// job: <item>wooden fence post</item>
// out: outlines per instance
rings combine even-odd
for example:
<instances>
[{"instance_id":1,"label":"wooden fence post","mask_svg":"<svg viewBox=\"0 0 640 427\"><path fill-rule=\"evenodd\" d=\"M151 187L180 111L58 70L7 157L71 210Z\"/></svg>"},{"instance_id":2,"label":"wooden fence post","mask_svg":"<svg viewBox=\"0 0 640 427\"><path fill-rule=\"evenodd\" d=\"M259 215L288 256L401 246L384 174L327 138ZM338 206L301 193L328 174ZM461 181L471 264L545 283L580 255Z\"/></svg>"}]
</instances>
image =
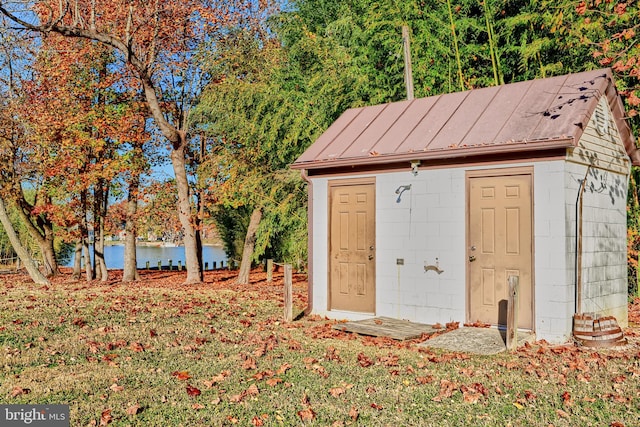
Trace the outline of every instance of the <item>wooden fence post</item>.
<instances>
[{"instance_id":1,"label":"wooden fence post","mask_svg":"<svg viewBox=\"0 0 640 427\"><path fill-rule=\"evenodd\" d=\"M182 271L182 261L180 260L178 260L178 271Z\"/></svg>"},{"instance_id":2,"label":"wooden fence post","mask_svg":"<svg viewBox=\"0 0 640 427\"><path fill-rule=\"evenodd\" d=\"M172 261L170 258L168 261L168 268L170 272L172 269Z\"/></svg>"},{"instance_id":3,"label":"wooden fence post","mask_svg":"<svg viewBox=\"0 0 640 427\"><path fill-rule=\"evenodd\" d=\"M509 292L507 310L507 322L506 345L508 351L515 351L517 347L518 304L519 278L518 276L509 276L508 279Z\"/></svg>"},{"instance_id":4,"label":"wooden fence post","mask_svg":"<svg viewBox=\"0 0 640 427\"><path fill-rule=\"evenodd\" d=\"M273 279L273 259L267 259L267 268L266 266L267 272L267 283L271 283Z\"/></svg>"},{"instance_id":5,"label":"wooden fence post","mask_svg":"<svg viewBox=\"0 0 640 427\"><path fill-rule=\"evenodd\" d=\"M149 270L150 268L150 262L148 261L146 261L146 270Z\"/></svg>"},{"instance_id":6,"label":"wooden fence post","mask_svg":"<svg viewBox=\"0 0 640 427\"><path fill-rule=\"evenodd\" d=\"M285 264L284 267L284 322L291 322L293 318L292 309L292 268L291 264Z\"/></svg>"},{"instance_id":7,"label":"wooden fence post","mask_svg":"<svg viewBox=\"0 0 640 427\"><path fill-rule=\"evenodd\" d=\"M158 260L158 269L159 271L162 270L162 264L161 260Z\"/></svg>"}]
</instances>

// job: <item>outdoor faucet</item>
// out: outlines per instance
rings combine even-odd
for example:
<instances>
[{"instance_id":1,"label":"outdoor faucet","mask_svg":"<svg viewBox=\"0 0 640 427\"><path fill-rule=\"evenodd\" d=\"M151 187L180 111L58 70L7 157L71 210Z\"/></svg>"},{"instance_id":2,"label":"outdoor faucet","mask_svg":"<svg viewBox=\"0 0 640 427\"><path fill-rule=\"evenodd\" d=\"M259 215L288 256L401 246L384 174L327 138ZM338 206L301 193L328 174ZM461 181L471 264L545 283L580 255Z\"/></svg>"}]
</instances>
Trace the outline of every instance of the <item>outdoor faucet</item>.
<instances>
[{"instance_id":1,"label":"outdoor faucet","mask_svg":"<svg viewBox=\"0 0 640 427\"><path fill-rule=\"evenodd\" d=\"M396 199L396 203L400 203L401 201L402 194L403 192L411 189L411 184L407 184L409 185L402 185L397 188L395 192L397 195L398 193L398 198Z\"/></svg>"},{"instance_id":2,"label":"outdoor faucet","mask_svg":"<svg viewBox=\"0 0 640 427\"><path fill-rule=\"evenodd\" d=\"M437 257L436 260L435 265L427 265L425 260L424 270L426 274L427 271L434 271L439 274L443 273L445 271L439 268L439 262Z\"/></svg>"}]
</instances>

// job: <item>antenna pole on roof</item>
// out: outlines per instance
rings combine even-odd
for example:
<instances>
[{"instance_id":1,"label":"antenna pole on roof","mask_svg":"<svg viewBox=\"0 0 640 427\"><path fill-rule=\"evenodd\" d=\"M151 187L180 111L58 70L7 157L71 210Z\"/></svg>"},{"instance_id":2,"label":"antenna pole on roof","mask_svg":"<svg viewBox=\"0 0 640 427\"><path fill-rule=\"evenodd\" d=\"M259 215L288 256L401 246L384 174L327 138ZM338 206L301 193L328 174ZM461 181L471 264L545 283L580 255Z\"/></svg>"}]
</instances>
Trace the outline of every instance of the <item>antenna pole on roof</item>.
<instances>
[{"instance_id":1,"label":"antenna pole on roof","mask_svg":"<svg viewBox=\"0 0 640 427\"><path fill-rule=\"evenodd\" d=\"M410 46L409 31L408 26L404 25L402 29L403 46L404 52L405 70L404 77L407 94L407 99L410 100L414 99L413 76L412 78L411 57Z\"/></svg>"}]
</instances>

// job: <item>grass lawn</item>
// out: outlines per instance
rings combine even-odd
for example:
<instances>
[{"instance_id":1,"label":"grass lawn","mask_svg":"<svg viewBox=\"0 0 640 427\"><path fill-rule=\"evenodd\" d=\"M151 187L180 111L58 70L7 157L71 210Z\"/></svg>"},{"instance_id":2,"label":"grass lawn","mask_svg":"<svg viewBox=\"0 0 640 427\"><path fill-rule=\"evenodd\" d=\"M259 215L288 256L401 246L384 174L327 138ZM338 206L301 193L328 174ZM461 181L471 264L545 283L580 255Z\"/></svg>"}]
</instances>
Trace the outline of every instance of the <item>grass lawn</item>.
<instances>
[{"instance_id":1,"label":"grass lawn","mask_svg":"<svg viewBox=\"0 0 640 427\"><path fill-rule=\"evenodd\" d=\"M230 272L207 272L203 286L181 286L185 272L143 272L140 283L121 285L116 271L109 283L73 281L68 274L55 279L51 286L36 286L24 276L4 274L0 278L0 404L70 404L72 426L296 426L300 425L341 426L640 426L640 329L626 329L629 345L619 349L594 351L569 345L553 346L540 342L511 354L481 356L444 352L415 347L416 341L402 343L353 335L331 329L333 321L306 316L287 324L282 321L282 275L277 273L269 285L264 273L254 272L250 286L236 286ZM294 275L294 317L306 307L306 276ZM639 322L640 300L630 304L631 319Z\"/></svg>"}]
</instances>

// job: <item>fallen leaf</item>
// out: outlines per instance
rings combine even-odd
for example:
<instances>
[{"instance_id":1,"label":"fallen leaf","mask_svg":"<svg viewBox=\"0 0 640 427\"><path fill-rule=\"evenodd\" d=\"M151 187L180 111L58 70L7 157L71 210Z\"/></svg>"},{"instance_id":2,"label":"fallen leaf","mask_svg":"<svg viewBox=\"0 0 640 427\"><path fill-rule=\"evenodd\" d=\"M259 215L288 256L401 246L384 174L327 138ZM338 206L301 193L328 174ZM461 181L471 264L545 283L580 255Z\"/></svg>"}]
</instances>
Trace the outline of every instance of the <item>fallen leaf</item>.
<instances>
[{"instance_id":1,"label":"fallen leaf","mask_svg":"<svg viewBox=\"0 0 640 427\"><path fill-rule=\"evenodd\" d=\"M205 407L205 406L199 403L195 403L191 405L192 409L197 410L204 409Z\"/></svg>"},{"instance_id":2,"label":"fallen leaf","mask_svg":"<svg viewBox=\"0 0 640 427\"><path fill-rule=\"evenodd\" d=\"M255 360L252 358L250 357L246 359L242 365L242 368L246 370L252 370L257 368Z\"/></svg>"},{"instance_id":3,"label":"fallen leaf","mask_svg":"<svg viewBox=\"0 0 640 427\"><path fill-rule=\"evenodd\" d=\"M210 380L204 380L203 382L207 388L212 388L215 384L223 382L231 373L229 370L225 370L216 375Z\"/></svg>"},{"instance_id":4,"label":"fallen leaf","mask_svg":"<svg viewBox=\"0 0 640 427\"><path fill-rule=\"evenodd\" d=\"M233 403L238 403L242 401L244 399L245 395L244 393L238 393L240 394L233 395L229 397L229 401Z\"/></svg>"},{"instance_id":5,"label":"fallen leaf","mask_svg":"<svg viewBox=\"0 0 640 427\"><path fill-rule=\"evenodd\" d=\"M279 378L275 377L273 378L268 378L270 379L266 380L266 384L272 387L273 387L279 383L283 382L283 380Z\"/></svg>"},{"instance_id":6,"label":"fallen leaf","mask_svg":"<svg viewBox=\"0 0 640 427\"><path fill-rule=\"evenodd\" d=\"M126 413L129 415L135 415L141 412L142 409L140 405L136 404L133 405L126 409Z\"/></svg>"},{"instance_id":7,"label":"fallen leaf","mask_svg":"<svg viewBox=\"0 0 640 427\"><path fill-rule=\"evenodd\" d=\"M81 328L85 326L87 324L85 320L81 318L75 318L74 320L73 318L72 324Z\"/></svg>"},{"instance_id":8,"label":"fallen leaf","mask_svg":"<svg viewBox=\"0 0 640 427\"><path fill-rule=\"evenodd\" d=\"M315 417L316 415L312 408L308 407L310 408L303 409L305 410L298 411L298 415L301 419L303 421L311 421L316 418Z\"/></svg>"},{"instance_id":9,"label":"fallen leaf","mask_svg":"<svg viewBox=\"0 0 640 427\"><path fill-rule=\"evenodd\" d=\"M469 403L473 404L477 403L482 395L482 393L478 392L475 388L471 388L466 386L462 386L461 388L463 395L463 400L465 403Z\"/></svg>"},{"instance_id":10,"label":"fallen leaf","mask_svg":"<svg viewBox=\"0 0 640 427\"><path fill-rule=\"evenodd\" d=\"M113 392L120 392L124 390L124 387L119 385L116 383L115 383L111 385L110 388Z\"/></svg>"},{"instance_id":11,"label":"fallen leaf","mask_svg":"<svg viewBox=\"0 0 640 427\"><path fill-rule=\"evenodd\" d=\"M191 378L191 377L188 372L189 371L175 371L170 374L175 377L179 380L186 380Z\"/></svg>"},{"instance_id":12,"label":"fallen leaf","mask_svg":"<svg viewBox=\"0 0 640 427\"><path fill-rule=\"evenodd\" d=\"M303 363L304 361L305 365L312 365L318 362L319 361L315 358L311 357L307 357L303 358Z\"/></svg>"},{"instance_id":13,"label":"fallen leaf","mask_svg":"<svg viewBox=\"0 0 640 427\"><path fill-rule=\"evenodd\" d=\"M615 383L623 383L626 379L627 378L623 375L620 375L615 377L611 380Z\"/></svg>"},{"instance_id":14,"label":"fallen leaf","mask_svg":"<svg viewBox=\"0 0 640 427\"><path fill-rule=\"evenodd\" d=\"M306 393L302 396L301 401L301 403L304 405L308 405L310 404L310 400L308 395Z\"/></svg>"},{"instance_id":15,"label":"fallen leaf","mask_svg":"<svg viewBox=\"0 0 640 427\"><path fill-rule=\"evenodd\" d=\"M557 415L563 418L570 418L570 415L568 413L561 409L557 409L556 411Z\"/></svg>"},{"instance_id":16,"label":"fallen leaf","mask_svg":"<svg viewBox=\"0 0 640 427\"><path fill-rule=\"evenodd\" d=\"M448 331L458 329L459 327L459 322L453 321L451 322L447 322L445 326Z\"/></svg>"},{"instance_id":17,"label":"fallen leaf","mask_svg":"<svg viewBox=\"0 0 640 427\"><path fill-rule=\"evenodd\" d=\"M334 397L338 397L343 394L345 393L345 389L341 387L337 387L335 388L331 388L329 391L330 394Z\"/></svg>"},{"instance_id":18,"label":"fallen leaf","mask_svg":"<svg viewBox=\"0 0 640 427\"><path fill-rule=\"evenodd\" d=\"M28 394L32 391L31 390L27 388L23 388L17 386L13 388L11 393L11 397L14 398L21 395Z\"/></svg>"},{"instance_id":19,"label":"fallen leaf","mask_svg":"<svg viewBox=\"0 0 640 427\"><path fill-rule=\"evenodd\" d=\"M383 410L383 407L382 406L375 403L371 403L370 407L371 406L374 409L379 410Z\"/></svg>"},{"instance_id":20,"label":"fallen leaf","mask_svg":"<svg viewBox=\"0 0 640 427\"><path fill-rule=\"evenodd\" d=\"M111 409L106 409L101 413L100 422L100 426L105 426L109 424L112 420L113 418L111 414Z\"/></svg>"},{"instance_id":21,"label":"fallen leaf","mask_svg":"<svg viewBox=\"0 0 640 427\"><path fill-rule=\"evenodd\" d=\"M453 394L457 386L452 382L446 379L442 379L440 385L440 390L438 396L431 399L437 402L441 402L443 398L450 398Z\"/></svg>"},{"instance_id":22,"label":"fallen leaf","mask_svg":"<svg viewBox=\"0 0 640 427\"><path fill-rule=\"evenodd\" d=\"M189 396L196 397L194 396L198 396L202 393L201 392L199 389L188 384L186 386L186 390Z\"/></svg>"},{"instance_id":23,"label":"fallen leaf","mask_svg":"<svg viewBox=\"0 0 640 427\"><path fill-rule=\"evenodd\" d=\"M342 360L338 353L338 352L334 347L330 346L331 347L328 347L326 352L325 355L325 359L330 360L336 361L337 362L341 362Z\"/></svg>"},{"instance_id":24,"label":"fallen leaf","mask_svg":"<svg viewBox=\"0 0 640 427\"><path fill-rule=\"evenodd\" d=\"M420 384L428 384L434 381L434 380L433 376L427 376L423 377L416 377L416 381Z\"/></svg>"},{"instance_id":25,"label":"fallen leaf","mask_svg":"<svg viewBox=\"0 0 640 427\"><path fill-rule=\"evenodd\" d=\"M354 407L352 407L349 412L349 415L354 422L357 421L357 420L359 416L359 411Z\"/></svg>"},{"instance_id":26,"label":"fallen leaf","mask_svg":"<svg viewBox=\"0 0 640 427\"><path fill-rule=\"evenodd\" d=\"M140 343L138 342L134 342L129 345L129 349L135 352L140 352L144 351L144 346Z\"/></svg>"},{"instance_id":27,"label":"fallen leaf","mask_svg":"<svg viewBox=\"0 0 640 427\"><path fill-rule=\"evenodd\" d=\"M263 414L259 416L254 416L252 420L252 425L257 426L255 427L263 426L265 421L269 418L269 415L267 414Z\"/></svg>"},{"instance_id":28,"label":"fallen leaf","mask_svg":"<svg viewBox=\"0 0 640 427\"><path fill-rule=\"evenodd\" d=\"M373 365L374 363L372 359L371 359L363 353L359 353L357 356L358 364L362 367L368 367Z\"/></svg>"},{"instance_id":29,"label":"fallen leaf","mask_svg":"<svg viewBox=\"0 0 640 427\"><path fill-rule=\"evenodd\" d=\"M257 395L259 394L259 390L256 384L252 384L246 391L246 394L249 395Z\"/></svg>"},{"instance_id":30,"label":"fallen leaf","mask_svg":"<svg viewBox=\"0 0 640 427\"><path fill-rule=\"evenodd\" d=\"M281 365L277 372L277 374L283 374L293 366L287 363L283 363L285 364Z\"/></svg>"}]
</instances>

